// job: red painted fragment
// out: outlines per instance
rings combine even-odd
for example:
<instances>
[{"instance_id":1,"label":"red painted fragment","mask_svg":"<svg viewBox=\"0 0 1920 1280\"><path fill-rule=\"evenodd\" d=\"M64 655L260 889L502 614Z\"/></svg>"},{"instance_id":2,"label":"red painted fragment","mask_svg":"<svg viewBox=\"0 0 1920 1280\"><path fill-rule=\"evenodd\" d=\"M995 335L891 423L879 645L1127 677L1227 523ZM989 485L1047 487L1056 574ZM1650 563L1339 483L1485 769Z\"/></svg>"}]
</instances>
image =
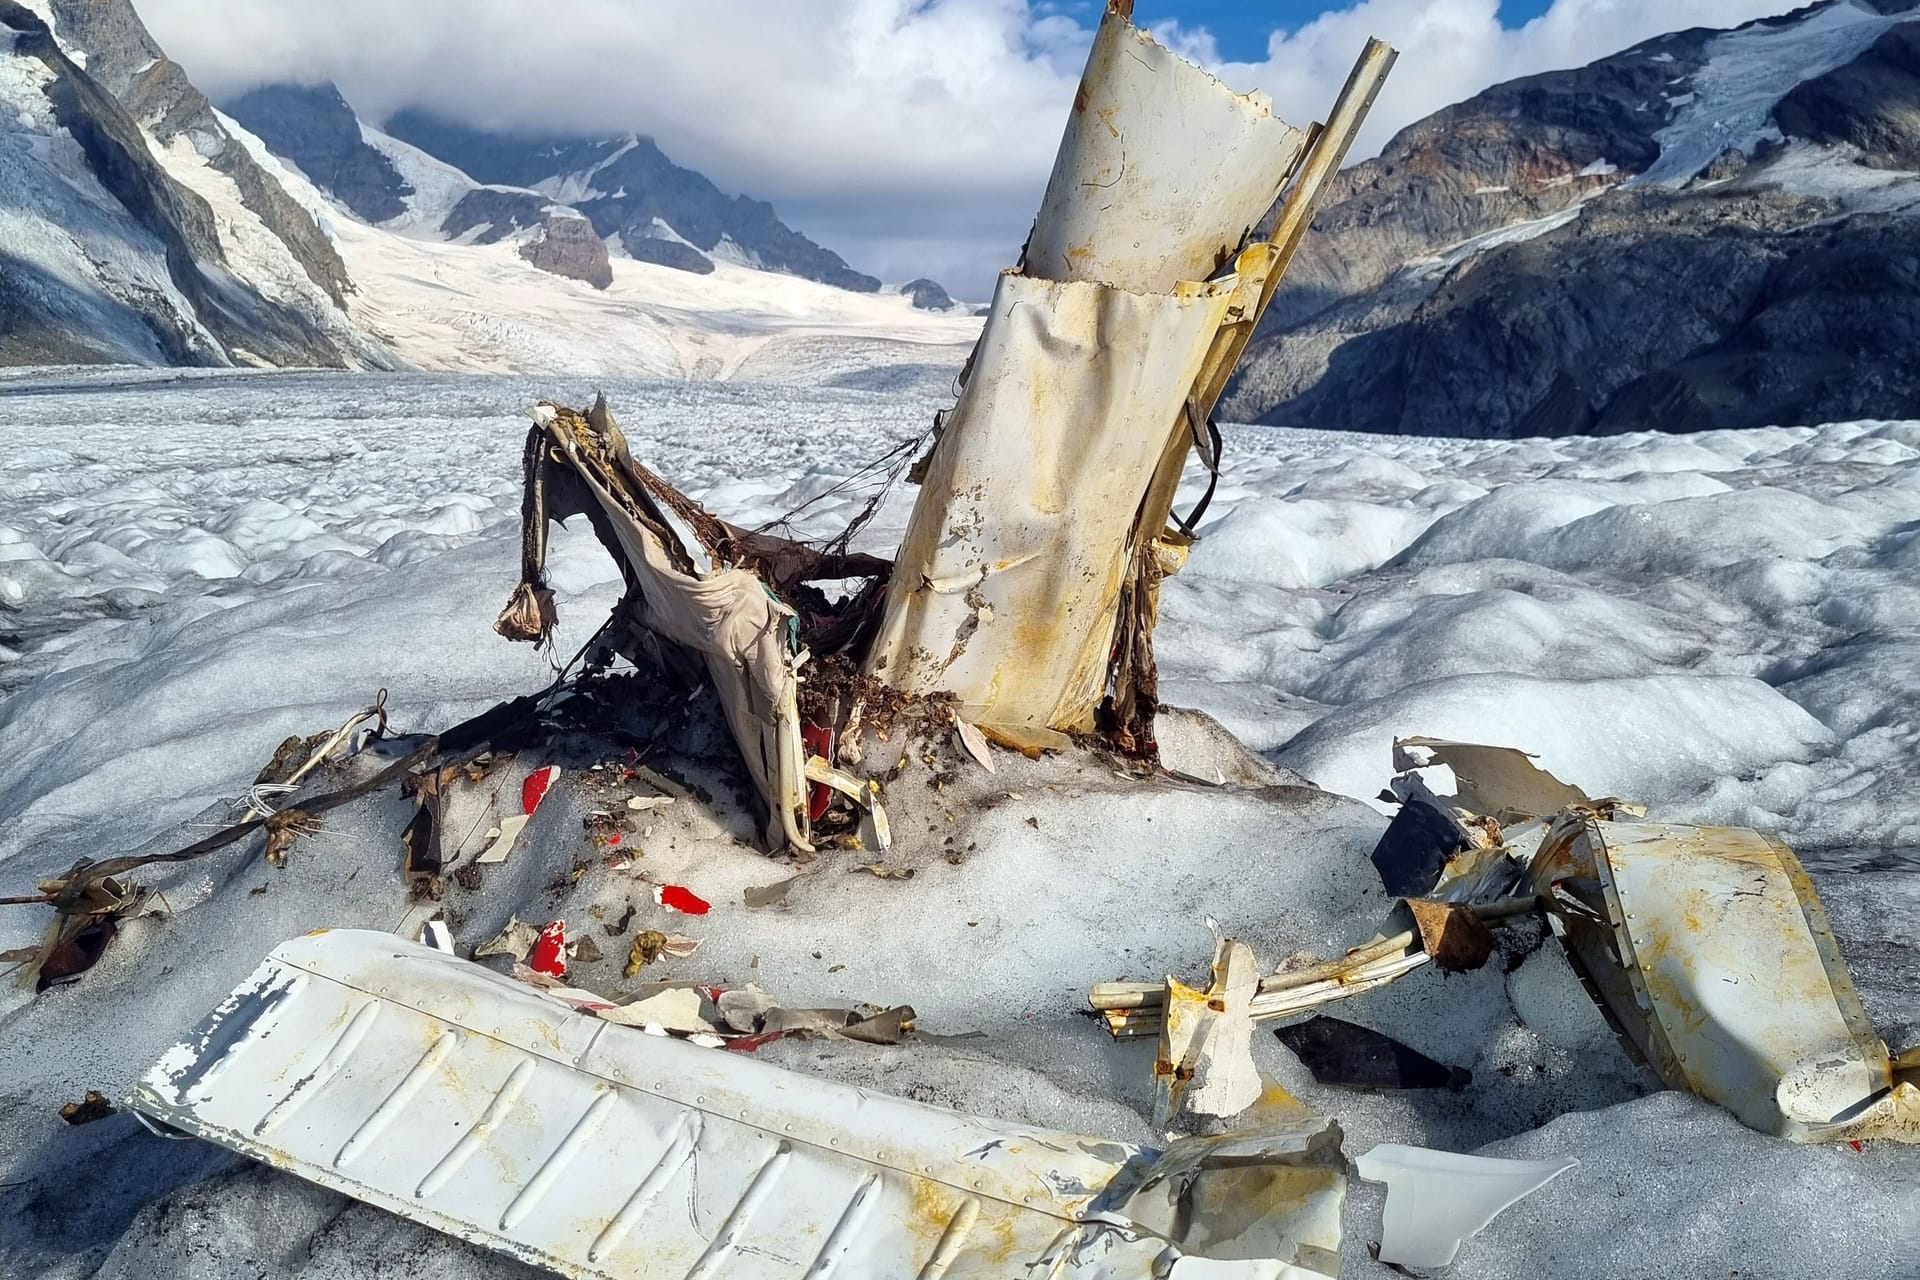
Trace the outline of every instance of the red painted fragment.
<instances>
[{"instance_id":1,"label":"red painted fragment","mask_svg":"<svg viewBox=\"0 0 1920 1280\"><path fill-rule=\"evenodd\" d=\"M687 914L702 915L710 911L710 904L682 886L674 885L662 885L654 887L655 900L660 904Z\"/></svg>"},{"instance_id":2,"label":"red painted fragment","mask_svg":"<svg viewBox=\"0 0 1920 1280\"><path fill-rule=\"evenodd\" d=\"M767 1045L783 1039L786 1033L782 1031L774 1031L726 1039L724 1046L727 1050L738 1052L754 1052Z\"/></svg>"},{"instance_id":3,"label":"red painted fragment","mask_svg":"<svg viewBox=\"0 0 1920 1280\"><path fill-rule=\"evenodd\" d=\"M808 751L832 762L832 730L809 722L803 722L801 728L803 742ZM824 816L831 804L832 789L821 782L810 782L808 792L808 817L810 822L817 822Z\"/></svg>"},{"instance_id":4,"label":"red painted fragment","mask_svg":"<svg viewBox=\"0 0 1920 1280\"><path fill-rule=\"evenodd\" d=\"M567 973L566 954L566 925L564 920L553 920L543 927L529 956L528 967L536 972L563 979Z\"/></svg>"},{"instance_id":5,"label":"red painted fragment","mask_svg":"<svg viewBox=\"0 0 1920 1280\"><path fill-rule=\"evenodd\" d=\"M523 781L522 788L523 812L528 815L533 814L560 773L558 766L546 766L533 772Z\"/></svg>"}]
</instances>

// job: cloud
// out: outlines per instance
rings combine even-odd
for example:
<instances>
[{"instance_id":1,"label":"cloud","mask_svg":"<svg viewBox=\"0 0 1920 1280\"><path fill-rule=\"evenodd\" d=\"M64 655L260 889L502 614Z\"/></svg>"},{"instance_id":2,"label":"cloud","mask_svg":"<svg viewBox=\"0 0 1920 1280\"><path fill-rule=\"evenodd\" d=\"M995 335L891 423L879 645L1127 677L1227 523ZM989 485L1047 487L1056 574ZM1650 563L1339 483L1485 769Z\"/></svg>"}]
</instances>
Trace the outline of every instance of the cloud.
<instances>
[{"instance_id":1,"label":"cloud","mask_svg":"<svg viewBox=\"0 0 1920 1280\"><path fill-rule=\"evenodd\" d=\"M729 189L771 200L790 223L888 280L933 273L965 296L982 298L1026 235L1092 32L1073 19L1023 0L812 0L805 4L719 0L135 0L156 38L216 100L264 82L333 80L370 121L406 106L425 106L480 126L516 132L651 133L669 155ZM1372 154L1396 129L1502 79L1586 62L1652 35L1689 25L1726 26L1790 7L1789 0L1557 0L1546 14L1513 31L1500 26L1497 0L1366 0L1272 37L1261 63L1222 63L1204 29L1155 28L1172 46L1205 63L1237 88L1265 88L1284 116L1304 124L1326 110L1368 34L1392 41L1403 53L1354 155Z\"/></svg>"}]
</instances>

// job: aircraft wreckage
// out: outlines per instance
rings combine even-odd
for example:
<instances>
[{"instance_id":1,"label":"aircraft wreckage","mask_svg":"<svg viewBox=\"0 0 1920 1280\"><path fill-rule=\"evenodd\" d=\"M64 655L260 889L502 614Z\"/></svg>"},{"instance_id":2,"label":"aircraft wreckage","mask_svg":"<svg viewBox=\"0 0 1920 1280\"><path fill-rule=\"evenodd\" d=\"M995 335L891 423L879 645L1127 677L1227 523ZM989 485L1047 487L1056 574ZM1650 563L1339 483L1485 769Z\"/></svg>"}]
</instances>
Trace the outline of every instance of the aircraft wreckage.
<instances>
[{"instance_id":1,"label":"aircraft wreckage","mask_svg":"<svg viewBox=\"0 0 1920 1280\"><path fill-rule=\"evenodd\" d=\"M1749 1125L1795 1141L1920 1138L1916 1055L1895 1055L1872 1033L1804 872L1786 848L1754 832L1648 823L1631 804L1591 798L1507 749L1411 738L1395 746L1397 815L1373 855L1393 909L1380 933L1327 960L1296 957L1268 972L1245 942L1219 935L1209 981L1095 985L1087 1002L1116 1038L1155 1037L1152 1146L1009 1124L795 1073L741 1053L788 1035L895 1043L913 1033L913 1009L789 1009L758 988L670 984L614 1000L568 983L591 938L517 920L462 959L440 920L413 942L387 934L326 930L285 944L138 1084L130 1105L158 1133L198 1136L444 1231L575 1277L1056 1277L1250 1280L1337 1274L1348 1176L1388 1183L1381 1260L1443 1267L1464 1238L1577 1162L1499 1160L1384 1144L1347 1163L1339 1129L1262 1081L1247 1050L1256 1020L1290 1019L1280 1038L1324 1081L1357 1088L1462 1088L1467 1073L1319 1011L1425 968L1476 968L1517 920L1546 921L1628 1050L1663 1082L1718 1101ZM957 395L924 447L886 460L921 488L892 561L850 549L865 516L825 546L731 524L646 467L603 399L585 410L542 402L526 439L521 578L495 628L512 640L546 642L557 620L544 569L550 524L583 515L622 568L627 591L609 619L555 684L412 745L349 785L315 795L308 775L387 731L383 699L333 733L288 742L254 788L245 819L178 852L83 863L30 898L57 913L34 967L42 986L81 974L146 898L129 874L264 836L273 862L324 812L397 784L413 802L404 869L420 895L440 892L474 811L466 792L537 736L568 686L591 728L708 691L755 800L764 850L788 857L893 846L885 785L915 758L991 771L996 747L1057 768L1152 768L1157 755L1154 636L1160 582L1181 567L1203 509L1175 512L1175 492L1192 458L1217 476L1222 444L1211 413L1395 57L1370 41L1325 122L1302 131L1156 44L1115 0L1101 22L1027 246L1000 281ZM632 824L704 803L631 749L594 766L593 841L615 856ZM507 861L559 772L520 770L521 812L499 820L459 872ZM620 920L628 977L700 944ZM654 884L661 908L698 917L709 905L684 886ZM776 902L786 883L746 891L747 907Z\"/></svg>"}]
</instances>

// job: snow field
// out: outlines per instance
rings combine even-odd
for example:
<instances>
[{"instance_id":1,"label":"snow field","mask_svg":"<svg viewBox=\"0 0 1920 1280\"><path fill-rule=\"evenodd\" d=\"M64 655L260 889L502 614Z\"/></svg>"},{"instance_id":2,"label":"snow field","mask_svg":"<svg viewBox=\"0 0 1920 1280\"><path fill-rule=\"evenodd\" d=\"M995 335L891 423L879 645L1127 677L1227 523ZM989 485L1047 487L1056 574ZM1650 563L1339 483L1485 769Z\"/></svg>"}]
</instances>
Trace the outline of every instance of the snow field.
<instances>
[{"instance_id":1,"label":"snow field","mask_svg":"<svg viewBox=\"0 0 1920 1280\"><path fill-rule=\"evenodd\" d=\"M1584 788L1649 801L1658 816L1748 823L1779 831L1807 857L1876 1026L1898 1048L1920 1039L1915 792L1920 424L1859 423L1690 437L1518 442L1391 439L1229 428L1225 477L1188 568L1164 585L1159 650L1166 700L1214 713L1268 758L1198 753L1204 727L1168 725L1187 771L1249 779L1267 790L1126 786L1095 765L1053 772L1000 752L997 775L968 770L942 792L910 773L886 797L911 882L847 873L844 852L812 864L776 908L746 909L741 892L794 873L734 839L754 824L715 774L715 809L681 803L647 819L633 868L595 864L559 891L551 862L525 852L449 900L463 947L520 918L566 917L606 952L581 985L620 991L624 942L602 928L634 902L634 924L701 936L702 950L659 976L762 985L790 1003L909 1002L934 1038L897 1047L783 1043L763 1052L784 1065L1017 1120L1144 1139L1152 1047L1113 1043L1078 1011L1090 981L1204 975L1210 914L1268 964L1365 940L1387 907L1370 863L1391 736L1418 732L1511 743ZM582 403L604 388L642 461L749 527L795 509L802 533L833 533L867 500L858 467L924 430L940 398L931 366L904 387L875 390L630 379L93 372L0 380L0 644L0 892L15 892L83 857L176 846L216 825L282 737L336 725L385 686L398 730L433 730L552 678L543 656L489 630L516 576L521 409L542 395ZM1456 1275L1907 1277L1920 1247L1902 1207L1920 1186L1911 1148L1801 1149L1752 1133L1708 1103L1647 1089L1551 945L1460 976L1424 971L1335 1011L1475 1073L1467 1092L1371 1095L1320 1087L1263 1027L1254 1039L1260 1069L1345 1128L1349 1156L1383 1140L1584 1161L1466 1245ZM191 1144L154 1144L124 1117L69 1131L51 1112L87 1088L120 1089L282 939L321 925L407 930L423 911L403 902L393 842L407 805L387 793L333 813L279 871L237 854L145 873L174 914L134 923L85 980L38 998L0 998L0 1182L33 1186L0 1202L0 1268L54 1275L531 1275L520 1267ZM582 529L554 538L560 656L573 652L618 595L617 570ZM597 799L571 770L522 837L526 850L566 849ZM1342 1274L1374 1276L1380 1188L1353 1183ZM696 919L655 907L642 877L691 886L715 907ZM857 545L890 551L913 495L892 493ZM0 913L0 951L37 940L40 912ZM518 795L517 760L486 805Z\"/></svg>"}]
</instances>

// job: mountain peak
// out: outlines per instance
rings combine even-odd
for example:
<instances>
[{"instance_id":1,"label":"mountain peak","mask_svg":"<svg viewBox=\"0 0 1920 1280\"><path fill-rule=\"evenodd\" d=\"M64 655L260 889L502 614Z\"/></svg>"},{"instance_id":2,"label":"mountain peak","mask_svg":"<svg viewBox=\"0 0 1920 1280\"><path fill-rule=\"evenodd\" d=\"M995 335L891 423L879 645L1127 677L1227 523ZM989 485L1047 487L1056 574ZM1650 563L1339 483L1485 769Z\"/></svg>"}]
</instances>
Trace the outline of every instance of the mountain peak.
<instances>
[{"instance_id":1,"label":"mountain peak","mask_svg":"<svg viewBox=\"0 0 1920 1280\"><path fill-rule=\"evenodd\" d=\"M554 135L519 137L478 129L417 108L394 114L383 130L485 182L533 189L588 216L600 236L620 243L633 258L709 271L716 256L861 292L876 292L881 282L854 270L839 256L783 223L770 204L742 195L727 195L700 173L672 162L652 138L635 132L608 139ZM662 250L661 223L684 249Z\"/></svg>"}]
</instances>

